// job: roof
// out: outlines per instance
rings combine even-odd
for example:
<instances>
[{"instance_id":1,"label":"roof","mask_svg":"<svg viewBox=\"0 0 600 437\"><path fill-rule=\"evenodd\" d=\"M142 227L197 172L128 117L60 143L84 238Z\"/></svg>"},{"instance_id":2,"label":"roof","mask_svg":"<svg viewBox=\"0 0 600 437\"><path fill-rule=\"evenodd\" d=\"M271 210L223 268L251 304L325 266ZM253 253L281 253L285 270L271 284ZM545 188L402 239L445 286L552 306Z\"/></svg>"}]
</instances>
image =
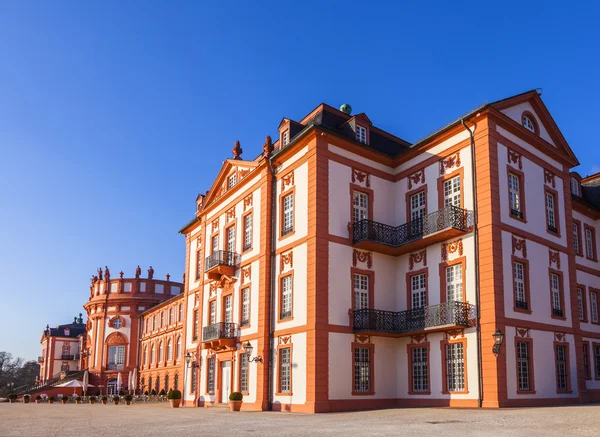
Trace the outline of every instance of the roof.
<instances>
[{"instance_id":1,"label":"roof","mask_svg":"<svg viewBox=\"0 0 600 437\"><path fill-rule=\"evenodd\" d=\"M583 179L581 183L582 193L582 197L585 202L596 209L600 209L600 173L596 173Z\"/></svg>"},{"instance_id":2,"label":"roof","mask_svg":"<svg viewBox=\"0 0 600 437\"><path fill-rule=\"evenodd\" d=\"M71 323L73 324L60 325L55 328L49 328L45 331L49 337L65 337L76 338L80 335L86 333L86 328L84 324L79 324ZM65 334L65 329L68 329L69 331L68 335Z\"/></svg>"}]
</instances>

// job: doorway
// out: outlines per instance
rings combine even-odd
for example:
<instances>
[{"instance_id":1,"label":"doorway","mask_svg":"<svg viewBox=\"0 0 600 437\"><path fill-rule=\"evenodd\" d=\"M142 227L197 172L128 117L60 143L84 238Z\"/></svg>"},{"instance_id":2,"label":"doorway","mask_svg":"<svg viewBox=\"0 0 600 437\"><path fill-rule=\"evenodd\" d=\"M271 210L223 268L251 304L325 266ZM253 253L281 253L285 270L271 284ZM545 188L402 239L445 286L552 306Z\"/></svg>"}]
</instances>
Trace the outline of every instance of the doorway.
<instances>
[{"instance_id":1,"label":"doorway","mask_svg":"<svg viewBox=\"0 0 600 437\"><path fill-rule=\"evenodd\" d=\"M118 379L110 379L107 383L107 395L110 396L118 395L117 380Z\"/></svg>"},{"instance_id":2,"label":"doorway","mask_svg":"<svg viewBox=\"0 0 600 437\"><path fill-rule=\"evenodd\" d=\"M229 396L231 392L231 361L223 361L221 364L221 395L222 393L221 402L226 404L229 400Z\"/></svg>"}]
</instances>

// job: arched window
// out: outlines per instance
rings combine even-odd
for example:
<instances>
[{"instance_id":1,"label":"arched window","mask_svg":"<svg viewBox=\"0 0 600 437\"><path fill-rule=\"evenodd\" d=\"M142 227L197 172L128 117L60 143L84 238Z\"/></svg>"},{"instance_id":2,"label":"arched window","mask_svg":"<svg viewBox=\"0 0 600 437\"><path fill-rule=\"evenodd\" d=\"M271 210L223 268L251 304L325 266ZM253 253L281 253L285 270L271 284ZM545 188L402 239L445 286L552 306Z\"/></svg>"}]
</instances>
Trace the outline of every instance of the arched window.
<instances>
[{"instance_id":1,"label":"arched window","mask_svg":"<svg viewBox=\"0 0 600 437\"><path fill-rule=\"evenodd\" d=\"M179 322L183 321L183 306L181 303L179 306Z\"/></svg>"},{"instance_id":2,"label":"arched window","mask_svg":"<svg viewBox=\"0 0 600 437\"><path fill-rule=\"evenodd\" d=\"M167 345L167 360L170 361L171 361L173 357L172 356L172 342L169 338Z\"/></svg>"},{"instance_id":3,"label":"arched window","mask_svg":"<svg viewBox=\"0 0 600 437\"><path fill-rule=\"evenodd\" d=\"M160 392L160 376L161 375L157 376L156 381L156 389L158 395Z\"/></svg>"},{"instance_id":4,"label":"arched window","mask_svg":"<svg viewBox=\"0 0 600 437\"><path fill-rule=\"evenodd\" d=\"M580 197L579 190L579 184L576 178L572 177L571 180L571 191L573 195Z\"/></svg>"},{"instance_id":5,"label":"arched window","mask_svg":"<svg viewBox=\"0 0 600 437\"><path fill-rule=\"evenodd\" d=\"M528 130L536 134L539 134L538 126L534 116L530 112L526 111L522 114L522 125Z\"/></svg>"},{"instance_id":6,"label":"arched window","mask_svg":"<svg viewBox=\"0 0 600 437\"><path fill-rule=\"evenodd\" d=\"M154 363L155 361L155 350L154 345L152 345L151 350L151 356L150 354L151 363Z\"/></svg>"},{"instance_id":7,"label":"arched window","mask_svg":"<svg viewBox=\"0 0 600 437\"><path fill-rule=\"evenodd\" d=\"M147 345L144 349L144 354L143 361L144 365L147 365L148 361L148 357L147 356L148 350Z\"/></svg>"},{"instance_id":8,"label":"arched window","mask_svg":"<svg viewBox=\"0 0 600 437\"><path fill-rule=\"evenodd\" d=\"M148 388L147 386L147 391L150 393L153 387L152 386L152 378L150 375L149 379Z\"/></svg>"},{"instance_id":9,"label":"arched window","mask_svg":"<svg viewBox=\"0 0 600 437\"><path fill-rule=\"evenodd\" d=\"M158 362L161 363L163 362L163 342L161 341L159 345Z\"/></svg>"},{"instance_id":10,"label":"arched window","mask_svg":"<svg viewBox=\"0 0 600 437\"><path fill-rule=\"evenodd\" d=\"M145 386L145 377L142 377L141 380L141 384L142 390Z\"/></svg>"},{"instance_id":11,"label":"arched window","mask_svg":"<svg viewBox=\"0 0 600 437\"><path fill-rule=\"evenodd\" d=\"M179 336L177 342L177 346L176 354L177 358L181 358L182 354L182 340L181 336Z\"/></svg>"},{"instance_id":12,"label":"arched window","mask_svg":"<svg viewBox=\"0 0 600 437\"><path fill-rule=\"evenodd\" d=\"M165 377L165 388L164 386L165 392L167 392L168 394L169 388L169 376L168 373Z\"/></svg>"},{"instance_id":13,"label":"arched window","mask_svg":"<svg viewBox=\"0 0 600 437\"><path fill-rule=\"evenodd\" d=\"M177 390L179 389L179 377L177 373L174 378L174 389Z\"/></svg>"}]
</instances>

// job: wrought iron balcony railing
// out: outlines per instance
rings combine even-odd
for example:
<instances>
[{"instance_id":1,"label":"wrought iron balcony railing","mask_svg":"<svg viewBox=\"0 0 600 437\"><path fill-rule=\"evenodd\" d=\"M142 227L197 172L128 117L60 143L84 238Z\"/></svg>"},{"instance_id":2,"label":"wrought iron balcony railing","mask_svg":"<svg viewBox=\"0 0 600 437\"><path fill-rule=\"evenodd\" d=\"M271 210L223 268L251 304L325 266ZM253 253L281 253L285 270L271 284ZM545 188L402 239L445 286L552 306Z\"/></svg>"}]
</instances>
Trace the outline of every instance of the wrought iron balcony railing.
<instances>
[{"instance_id":1,"label":"wrought iron balcony railing","mask_svg":"<svg viewBox=\"0 0 600 437\"><path fill-rule=\"evenodd\" d=\"M428 329L444 326L461 326L468 327L473 325L476 318L476 306L465 302L451 301L440 304L397 312L369 309L353 310L353 332L375 332L391 334L400 334L424 331Z\"/></svg>"},{"instance_id":2,"label":"wrought iron balcony railing","mask_svg":"<svg viewBox=\"0 0 600 437\"><path fill-rule=\"evenodd\" d=\"M241 257L238 253L228 251L218 250L206 258L205 263L205 272L217 266L222 265L236 267L239 265Z\"/></svg>"},{"instance_id":3,"label":"wrought iron balcony railing","mask_svg":"<svg viewBox=\"0 0 600 437\"><path fill-rule=\"evenodd\" d=\"M448 205L437 211L406 223L399 226L392 226L366 219L355 222L352 227L354 244L364 241L372 241L393 247L398 247L411 242L421 239L426 236L447 229L455 229L466 232L473 226L473 212L453 205Z\"/></svg>"},{"instance_id":4,"label":"wrought iron balcony railing","mask_svg":"<svg viewBox=\"0 0 600 437\"><path fill-rule=\"evenodd\" d=\"M528 304L526 301L516 300L515 305L515 306L517 309L528 310Z\"/></svg>"},{"instance_id":5,"label":"wrought iron balcony railing","mask_svg":"<svg viewBox=\"0 0 600 437\"><path fill-rule=\"evenodd\" d=\"M63 355L65 354L61 355L61 360L74 360L75 358L75 356L73 355Z\"/></svg>"},{"instance_id":6,"label":"wrought iron balcony railing","mask_svg":"<svg viewBox=\"0 0 600 437\"><path fill-rule=\"evenodd\" d=\"M125 366L122 364L108 363L106 368L108 369L106 370L123 370Z\"/></svg>"},{"instance_id":7,"label":"wrought iron balcony railing","mask_svg":"<svg viewBox=\"0 0 600 437\"><path fill-rule=\"evenodd\" d=\"M220 322L203 328L202 337L203 342L215 340L220 339L228 339L235 338L239 337L239 328L236 323Z\"/></svg>"}]
</instances>

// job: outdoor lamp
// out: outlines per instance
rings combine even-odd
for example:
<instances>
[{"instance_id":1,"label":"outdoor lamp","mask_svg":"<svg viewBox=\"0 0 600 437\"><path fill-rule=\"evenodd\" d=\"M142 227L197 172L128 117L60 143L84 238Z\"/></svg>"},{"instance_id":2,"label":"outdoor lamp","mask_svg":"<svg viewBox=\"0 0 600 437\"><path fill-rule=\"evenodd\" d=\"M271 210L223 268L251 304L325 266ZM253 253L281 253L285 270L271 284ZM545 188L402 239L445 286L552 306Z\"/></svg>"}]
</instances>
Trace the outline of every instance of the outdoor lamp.
<instances>
[{"instance_id":1,"label":"outdoor lamp","mask_svg":"<svg viewBox=\"0 0 600 437\"><path fill-rule=\"evenodd\" d=\"M191 367L196 367L196 363L191 361L193 358L191 354L188 352L185 356L185 361L187 365L188 369L191 365Z\"/></svg>"},{"instance_id":2,"label":"outdoor lamp","mask_svg":"<svg viewBox=\"0 0 600 437\"><path fill-rule=\"evenodd\" d=\"M261 362L262 364L262 358L263 357L259 356L252 358L250 358L252 354L253 348L250 342L248 340L247 342L244 346L244 350L245 352L248 356L248 361L251 362Z\"/></svg>"},{"instance_id":3,"label":"outdoor lamp","mask_svg":"<svg viewBox=\"0 0 600 437\"><path fill-rule=\"evenodd\" d=\"M499 354L501 345L502 345L503 341L504 335L500 330L501 329L497 328L493 335L494 341L493 352L496 357Z\"/></svg>"}]
</instances>

